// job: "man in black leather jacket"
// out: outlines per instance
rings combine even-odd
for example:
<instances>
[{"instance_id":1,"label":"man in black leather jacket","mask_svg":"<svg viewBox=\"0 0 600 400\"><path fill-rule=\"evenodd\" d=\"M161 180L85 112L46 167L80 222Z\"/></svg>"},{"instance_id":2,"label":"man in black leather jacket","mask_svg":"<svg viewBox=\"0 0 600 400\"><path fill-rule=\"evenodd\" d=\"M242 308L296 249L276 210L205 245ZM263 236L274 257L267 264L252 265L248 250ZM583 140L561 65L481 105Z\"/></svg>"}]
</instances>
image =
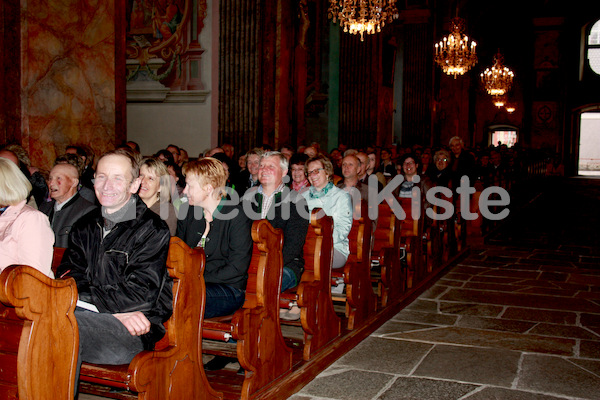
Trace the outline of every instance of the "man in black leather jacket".
<instances>
[{"instance_id":1,"label":"man in black leather jacket","mask_svg":"<svg viewBox=\"0 0 600 400\"><path fill-rule=\"evenodd\" d=\"M72 228L69 238L69 244L57 273L59 277L72 276L76 281L79 294L79 306L75 312L79 328L80 342L77 374L82 361L103 364L125 364L130 362L136 354L145 349L150 350L165 333L163 323L172 315L172 281L168 274L166 264L170 235L169 228L160 217L148 209L136 194L140 184L139 167L133 157L122 149L103 154L98 163L94 186L96 195L102 207L89 213L78 220Z\"/></svg>"}]
</instances>

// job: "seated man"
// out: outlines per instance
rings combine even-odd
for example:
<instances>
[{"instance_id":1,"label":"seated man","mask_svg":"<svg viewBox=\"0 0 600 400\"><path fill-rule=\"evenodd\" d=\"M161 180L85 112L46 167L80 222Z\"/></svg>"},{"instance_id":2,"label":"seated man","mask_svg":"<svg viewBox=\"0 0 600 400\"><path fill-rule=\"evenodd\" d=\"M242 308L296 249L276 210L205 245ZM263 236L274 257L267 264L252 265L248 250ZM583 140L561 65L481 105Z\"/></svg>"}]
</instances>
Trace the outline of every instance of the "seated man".
<instances>
[{"instance_id":1,"label":"seated man","mask_svg":"<svg viewBox=\"0 0 600 400\"><path fill-rule=\"evenodd\" d=\"M359 199L354 197L357 193L362 200L368 201L368 184L363 184L359 178L359 174L361 171L361 161L356 155L352 154L342 158L342 170L343 180L340 180L336 186L347 191L352 197L354 202Z\"/></svg>"},{"instance_id":2,"label":"seated man","mask_svg":"<svg viewBox=\"0 0 600 400\"><path fill-rule=\"evenodd\" d=\"M80 196L77 190L79 183L79 173L76 167L70 164L56 164L50 172L48 184L52 201L43 203L40 207L40 211L47 215L55 235L55 247L67 247L69 233L73 224L84 215L97 207L87 200Z\"/></svg>"},{"instance_id":3,"label":"seated man","mask_svg":"<svg viewBox=\"0 0 600 400\"><path fill-rule=\"evenodd\" d=\"M139 168L133 157L123 150L115 150L105 154L99 159L95 176L94 188L101 207L85 215L74 224L70 233L69 244L58 270L58 277L70 276L76 280L80 304L88 309L78 307L75 311L79 332L80 343L77 370L78 377L82 361L101 364L127 364L142 350L150 350L165 334L164 322L172 315L172 283L166 265L170 236L169 228L160 217L148 209L136 194L140 185Z\"/></svg>"},{"instance_id":4,"label":"seated man","mask_svg":"<svg viewBox=\"0 0 600 400\"><path fill-rule=\"evenodd\" d=\"M251 193L250 201L254 212L263 219L267 219L274 228L282 229L284 235L283 254L283 268L281 288L281 292L297 286L300 281L304 267L303 248L308 229L309 221L304 217L309 215L306 203L303 197L292 191L284 184L283 177L287 177L288 167L288 161L282 153L276 151L264 152L260 160L258 177L260 184L256 190ZM280 318L288 320L296 320L300 318L300 309L296 306L281 313ZM301 216L299 212L300 207L303 211Z\"/></svg>"}]
</instances>

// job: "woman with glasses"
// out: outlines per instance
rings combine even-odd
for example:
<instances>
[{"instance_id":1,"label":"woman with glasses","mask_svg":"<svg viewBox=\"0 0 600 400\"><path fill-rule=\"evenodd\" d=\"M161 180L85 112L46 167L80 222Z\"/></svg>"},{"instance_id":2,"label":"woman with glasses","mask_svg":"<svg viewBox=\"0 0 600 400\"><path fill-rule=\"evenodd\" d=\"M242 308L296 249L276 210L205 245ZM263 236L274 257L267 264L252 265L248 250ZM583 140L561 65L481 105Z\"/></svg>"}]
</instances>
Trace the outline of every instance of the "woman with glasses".
<instances>
[{"instance_id":1,"label":"woman with glasses","mask_svg":"<svg viewBox=\"0 0 600 400\"><path fill-rule=\"evenodd\" d=\"M306 172L311 185L308 189L301 194L306 198L309 211L315 208L322 208L326 215L332 216L334 225L333 234L333 242L334 252L332 269L344 267L349 254L349 243L348 236L350 232L352 224L352 204L350 196L346 191L337 187L333 184L334 169L331 161L323 155L318 155L309 159L306 163Z\"/></svg>"}]
</instances>

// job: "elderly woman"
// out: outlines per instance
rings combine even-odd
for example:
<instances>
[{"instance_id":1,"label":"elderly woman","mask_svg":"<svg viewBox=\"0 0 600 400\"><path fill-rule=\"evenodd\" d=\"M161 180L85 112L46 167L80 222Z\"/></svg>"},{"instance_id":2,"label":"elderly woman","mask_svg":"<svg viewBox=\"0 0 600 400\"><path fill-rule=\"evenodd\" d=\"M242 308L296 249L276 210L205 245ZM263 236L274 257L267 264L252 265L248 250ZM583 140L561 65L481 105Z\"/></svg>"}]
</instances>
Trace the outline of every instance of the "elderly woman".
<instances>
[{"instance_id":1,"label":"elderly woman","mask_svg":"<svg viewBox=\"0 0 600 400\"><path fill-rule=\"evenodd\" d=\"M449 167L450 161L450 154L446 149L442 149L435 152L433 159L434 164L434 168L429 168L429 172L428 175L434 184L438 186L442 186L449 187L451 179L451 171Z\"/></svg>"},{"instance_id":2,"label":"elderly woman","mask_svg":"<svg viewBox=\"0 0 600 400\"><path fill-rule=\"evenodd\" d=\"M350 232L352 224L352 204L350 196L346 191L335 186L332 181L334 173L331 161L326 157L321 154L307 160L306 167L306 171L311 185L308 190L302 193L307 202L309 210L316 208L322 208L326 215L332 216L334 225L333 236L334 255L332 268L341 268L345 264L349 254L349 243L348 236Z\"/></svg>"},{"instance_id":3,"label":"elderly woman","mask_svg":"<svg viewBox=\"0 0 600 400\"><path fill-rule=\"evenodd\" d=\"M290 188L297 192L302 192L306 190L311 185L307 178L305 167L306 163L309 158L306 154L302 153L295 153L290 157L291 181Z\"/></svg>"},{"instance_id":4,"label":"elderly woman","mask_svg":"<svg viewBox=\"0 0 600 400\"><path fill-rule=\"evenodd\" d=\"M21 264L33 267L52 278L54 277L51 268L53 253L54 235L47 216L41 212L27 205L26 200L32 188L31 183L13 162L0 156L0 271L12 264Z\"/></svg>"},{"instance_id":5,"label":"elderly woman","mask_svg":"<svg viewBox=\"0 0 600 400\"><path fill-rule=\"evenodd\" d=\"M167 223L172 237L175 235L177 226L177 217L175 209L171 201L171 177L165 164L157 158L147 158L142 163L140 167L140 173L141 183L139 191L139 196L150 210L160 216Z\"/></svg>"},{"instance_id":6,"label":"elderly woman","mask_svg":"<svg viewBox=\"0 0 600 400\"><path fill-rule=\"evenodd\" d=\"M228 315L234 312L244 304L247 279L247 272L252 256L251 220L244 213L241 205L233 205L225 200L225 187L227 174L221 162L211 157L208 157L186 163L183 171L186 181L184 192L188 197L190 206L185 217L178 221L177 235L191 247L203 247L206 255L206 264L204 274L206 285L206 297L205 318ZM179 211L184 211L184 204Z\"/></svg>"}]
</instances>

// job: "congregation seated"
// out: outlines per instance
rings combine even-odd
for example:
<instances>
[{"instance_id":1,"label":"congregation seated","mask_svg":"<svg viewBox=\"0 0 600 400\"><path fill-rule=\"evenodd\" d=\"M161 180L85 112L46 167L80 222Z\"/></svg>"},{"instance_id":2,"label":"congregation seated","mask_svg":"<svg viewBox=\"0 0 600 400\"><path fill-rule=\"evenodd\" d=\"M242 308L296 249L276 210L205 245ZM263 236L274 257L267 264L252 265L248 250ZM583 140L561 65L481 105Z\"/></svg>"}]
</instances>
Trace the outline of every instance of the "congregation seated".
<instances>
[{"instance_id":1,"label":"congregation seated","mask_svg":"<svg viewBox=\"0 0 600 400\"><path fill-rule=\"evenodd\" d=\"M352 226L352 204L350 195L343 190L335 186L332 181L333 177L333 167L331 162L325 155L318 155L307 161L306 168L307 174L311 185L308 190L302 193L307 202L309 212L315 208L319 208L323 209L324 213L332 217L334 225L333 234L333 257L332 268L336 269L344 266L350 253L348 236Z\"/></svg>"},{"instance_id":2,"label":"congregation seated","mask_svg":"<svg viewBox=\"0 0 600 400\"><path fill-rule=\"evenodd\" d=\"M76 376L78 377L82 362L114 365L129 364L136 355L143 350L152 350L165 333L164 323L171 317L173 300L171 278L166 267L170 236L167 225L156 214L149 210L137 194L140 185L139 165L130 152L118 149L106 153L99 158L94 185L101 208L92 211L78 220L71 229L68 247L65 251L57 271L60 277L72 277L76 282L81 307L75 309L80 342Z\"/></svg>"},{"instance_id":3,"label":"congregation seated","mask_svg":"<svg viewBox=\"0 0 600 400\"><path fill-rule=\"evenodd\" d=\"M47 215L51 226L55 236L54 246L64 248L68 247L69 234L75 222L79 220L82 216L95 209L96 205L87 200L81 196L78 190L79 182L79 172L74 165L66 163L57 163L50 172L48 182L50 193L51 201L43 203L40 207L40 211Z\"/></svg>"},{"instance_id":4,"label":"congregation seated","mask_svg":"<svg viewBox=\"0 0 600 400\"><path fill-rule=\"evenodd\" d=\"M26 200L31 190L31 184L27 178L19 169L15 163L0 156L0 271L13 264L21 264L30 266L53 278L51 268L54 240L54 234L51 228L47 217L41 212L27 205Z\"/></svg>"},{"instance_id":5,"label":"congregation seated","mask_svg":"<svg viewBox=\"0 0 600 400\"><path fill-rule=\"evenodd\" d=\"M155 158L147 158L142 163L140 169L140 183L139 196L149 209L161 217L168 225L171 236L175 235L177 227L177 215L174 207L171 201L171 177L164 163Z\"/></svg>"},{"instance_id":6,"label":"congregation seated","mask_svg":"<svg viewBox=\"0 0 600 400\"><path fill-rule=\"evenodd\" d=\"M291 191L283 182L283 177L287 175L288 167L288 161L282 153L274 151L262 153L260 160L258 177L260 184L256 189L246 193L245 199L250 201L255 219L267 219L273 227L282 230L284 239L283 248L283 267L281 287L281 292L297 286L300 281L304 267L303 248L309 224L307 207L305 199L295 191ZM279 315L281 319L296 320L300 318L300 309L295 306Z\"/></svg>"},{"instance_id":7,"label":"congregation seated","mask_svg":"<svg viewBox=\"0 0 600 400\"><path fill-rule=\"evenodd\" d=\"M474 156L464 148L464 143L461 137L455 136L450 139L449 144L451 152L450 163L449 167L451 172L451 178L452 188L457 189L460 185L461 180L464 176L468 177L470 181L470 185L472 185L474 181L475 168L476 168Z\"/></svg>"}]
</instances>

